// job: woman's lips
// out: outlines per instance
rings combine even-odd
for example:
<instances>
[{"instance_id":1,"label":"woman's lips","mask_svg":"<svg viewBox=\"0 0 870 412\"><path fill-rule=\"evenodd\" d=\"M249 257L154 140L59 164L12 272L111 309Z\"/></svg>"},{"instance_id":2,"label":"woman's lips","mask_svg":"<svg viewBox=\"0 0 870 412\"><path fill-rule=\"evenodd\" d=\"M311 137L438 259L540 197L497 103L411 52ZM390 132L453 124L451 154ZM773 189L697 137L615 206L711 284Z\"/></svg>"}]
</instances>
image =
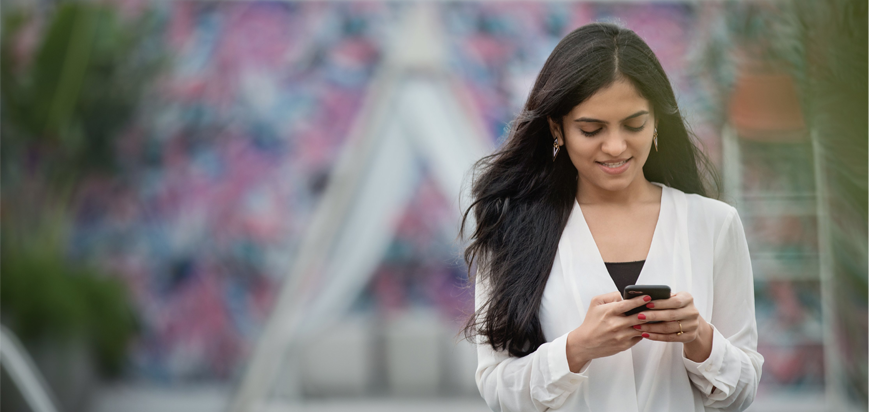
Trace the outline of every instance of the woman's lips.
<instances>
[{"instance_id":1,"label":"woman's lips","mask_svg":"<svg viewBox=\"0 0 870 412\"><path fill-rule=\"evenodd\" d=\"M617 175L625 172L628 168L632 159L631 158L620 161L610 162L596 162L601 169L606 173L614 175Z\"/></svg>"}]
</instances>

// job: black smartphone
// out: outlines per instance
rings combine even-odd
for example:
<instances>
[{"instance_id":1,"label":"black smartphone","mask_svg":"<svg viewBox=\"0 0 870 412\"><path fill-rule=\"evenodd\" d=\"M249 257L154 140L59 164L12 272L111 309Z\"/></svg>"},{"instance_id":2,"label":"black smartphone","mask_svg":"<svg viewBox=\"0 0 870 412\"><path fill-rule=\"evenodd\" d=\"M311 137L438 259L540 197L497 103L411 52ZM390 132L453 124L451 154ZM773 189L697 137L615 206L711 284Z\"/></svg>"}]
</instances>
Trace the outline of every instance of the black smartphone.
<instances>
[{"instance_id":1,"label":"black smartphone","mask_svg":"<svg viewBox=\"0 0 870 412\"><path fill-rule=\"evenodd\" d=\"M670 287L666 285L629 285L624 288L623 299L627 300L644 295L649 295L653 300L670 299ZM625 315L634 315L647 309L644 305L626 312Z\"/></svg>"}]
</instances>

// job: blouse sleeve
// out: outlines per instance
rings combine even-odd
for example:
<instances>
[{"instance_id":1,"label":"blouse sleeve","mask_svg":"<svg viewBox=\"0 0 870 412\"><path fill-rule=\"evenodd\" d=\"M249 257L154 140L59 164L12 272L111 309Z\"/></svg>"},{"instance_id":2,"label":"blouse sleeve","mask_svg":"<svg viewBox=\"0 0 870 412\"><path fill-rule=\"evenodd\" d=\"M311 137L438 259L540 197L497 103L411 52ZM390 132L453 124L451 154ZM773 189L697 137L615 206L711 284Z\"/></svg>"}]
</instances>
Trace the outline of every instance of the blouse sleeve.
<instances>
[{"instance_id":1,"label":"blouse sleeve","mask_svg":"<svg viewBox=\"0 0 870 412\"><path fill-rule=\"evenodd\" d=\"M714 260L714 298L710 323L713 327L713 344L711 354L704 362L696 363L684 356L683 361L692 382L705 397L704 404L709 407L732 411L742 411L749 407L755 397L762 370L763 357L757 352L757 330L755 316L753 276L748 248L742 224L735 209L731 208L731 212L724 222L715 245Z\"/></svg>"},{"instance_id":2,"label":"blouse sleeve","mask_svg":"<svg viewBox=\"0 0 870 412\"><path fill-rule=\"evenodd\" d=\"M587 363L579 373L571 372L568 365L566 348L567 333L551 341L543 344L534 352L521 358L511 356L505 351L495 351L490 344L481 342L481 337L477 338L478 365L475 378L479 391L491 410L496 411L544 411L561 406L569 395L587 384L588 378L586 372L591 362ZM488 294L485 282L481 282L478 272L475 291L475 309L479 311Z\"/></svg>"}]
</instances>

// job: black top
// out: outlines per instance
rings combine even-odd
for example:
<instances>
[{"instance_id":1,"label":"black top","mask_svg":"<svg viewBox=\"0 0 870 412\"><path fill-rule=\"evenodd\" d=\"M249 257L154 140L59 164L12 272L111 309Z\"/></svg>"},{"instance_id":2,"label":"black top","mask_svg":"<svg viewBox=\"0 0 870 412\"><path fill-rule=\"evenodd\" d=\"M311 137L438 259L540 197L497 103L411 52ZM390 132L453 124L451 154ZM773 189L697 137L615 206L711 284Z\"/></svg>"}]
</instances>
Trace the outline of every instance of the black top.
<instances>
[{"instance_id":1,"label":"black top","mask_svg":"<svg viewBox=\"0 0 870 412\"><path fill-rule=\"evenodd\" d=\"M638 278L645 261L641 260L642 261L628 262L605 262L606 267L620 294L622 295L626 286L635 284Z\"/></svg>"}]
</instances>

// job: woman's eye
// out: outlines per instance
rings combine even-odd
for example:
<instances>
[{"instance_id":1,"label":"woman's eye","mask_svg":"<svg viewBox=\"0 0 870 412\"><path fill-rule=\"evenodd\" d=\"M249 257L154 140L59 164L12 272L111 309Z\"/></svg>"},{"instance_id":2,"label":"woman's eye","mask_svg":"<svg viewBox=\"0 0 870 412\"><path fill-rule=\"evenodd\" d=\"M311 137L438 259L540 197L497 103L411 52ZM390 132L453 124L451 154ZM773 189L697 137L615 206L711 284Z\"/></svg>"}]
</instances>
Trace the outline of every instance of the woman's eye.
<instances>
[{"instance_id":1,"label":"woman's eye","mask_svg":"<svg viewBox=\"0 0 870 412\"><path fill-rule=\"evenodd\" d=\"M591 137L599 133L602 129L600 129L600 128L596 130L591 132L588 132L582 129L580 129L581 133L586 136L589 137Z\"/></svg>"},{"instance_id":2,"label":"woman's eye","mask_svg":"<svg viewBox=\"0 0 870 412\"><path fill-rule=\"evenodd\" d=\"M644 127L643 125L639 127L634 127L626 126L626 129L633 132L638 132L644 129Z\"/></svg>"}]
</instances>

